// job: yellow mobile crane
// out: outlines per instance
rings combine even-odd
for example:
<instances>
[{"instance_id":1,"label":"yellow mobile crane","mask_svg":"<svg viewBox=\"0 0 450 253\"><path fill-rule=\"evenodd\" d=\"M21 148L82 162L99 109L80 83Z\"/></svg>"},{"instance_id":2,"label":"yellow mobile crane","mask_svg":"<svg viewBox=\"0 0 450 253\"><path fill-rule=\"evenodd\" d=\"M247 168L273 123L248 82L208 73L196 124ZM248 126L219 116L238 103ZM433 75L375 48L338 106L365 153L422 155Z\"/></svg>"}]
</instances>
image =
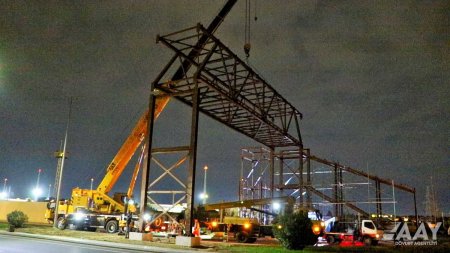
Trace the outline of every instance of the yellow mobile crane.
<instances>
[{"instance_id":1,"label":"yellow mobile crane","mask_svg":"<svg viewBox=\"0 0 450 253\"><path fill-rule=\"evenodd\" d=\"M144 155L144 147L135 168L127 193L115 193L112 198L108 194L114 186L124 170L126 166L144 139L147 134L149 111L147 110L140 118L128 137L115 156L107 168L106 174L101 182L95 190L87 189L73 188L70 200L66 201L60 201L58 208L58 227L62 229L69 225L73 225L78 229L94 230L97 228L105 228L110 234L118 231L120 221L125 211L124 197L131 199L138 172ZM169 101L170 96L161 96L156 99L155 118L156 120ZM50 201L47 206L47 210L45 216L49 223L53 221L56 204L54 201Z\"/></svg>"},{"instance_id":2,"label":"yellow mobile crane","mask_svg":"<svg viewBox=\"0 0 450 253\"><path fill-rule=\"evenodd\" d=\"M149 112L148 109L142 116L110 164L107 168L107 173L96 190L84 189L76 188L72 190L72 195L70 201L61 201L58 204L58 227L64 228L68 225L75 225L77 228L91 230L101 227L105 228L108 232L112 233L117 231L119 227L119 222L125 211L125 204L123 200L125 196L130 198L133 190L140 163L136 167L127 194L121 193L116 193L112 198L108 194L115 184L136 150L147 135ZM228 0L220 12L208 27L207 31L212 35L218 27L223 21L225 17L238 0ZM170 97L162 95L157 97L155 102L154 119L158 117L169 101ZM185 60L171 80L166 83L169 87L172 80L178 80L184 71L190 67L189 61ZM46 217L50 222L53 220L56 203L50 201L47 207ZM205 37L201 37L198 42L198 47L203 47L206 42ZM197 50L192 50L189 55L194 55L198 54ZM142 161L144 151L139 160ZM85 212L76 212L80 210Z\"/></svg>"}]
</instances>

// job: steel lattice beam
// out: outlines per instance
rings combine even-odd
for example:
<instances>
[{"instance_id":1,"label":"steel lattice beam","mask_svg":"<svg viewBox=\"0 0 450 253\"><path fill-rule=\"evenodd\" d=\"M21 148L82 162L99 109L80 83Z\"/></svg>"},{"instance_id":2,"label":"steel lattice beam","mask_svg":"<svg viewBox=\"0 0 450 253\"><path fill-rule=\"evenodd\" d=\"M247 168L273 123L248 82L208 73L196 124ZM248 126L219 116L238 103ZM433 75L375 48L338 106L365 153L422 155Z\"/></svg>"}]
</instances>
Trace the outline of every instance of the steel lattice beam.
<instances>
[{"instance_id":1,"label":"steel lattice beam","mask_svg":"<svg viewBox=\"0 0 450 253\"><path fill-rule=\"evenodd\" d=\"M298 122L302 115L297 109L288 102L254 71L240 59L229 49L216 38L207 32L203 26L199 25L178 32L163 36L158 36L158 42L160 42L175 52L175 58L165 67L166 71L173 68L180 69L182 74L178 75L176 80L164 81L164 73L161 74L155 87L163 91L167 94L184 94L175 98L187 104L192 106L192 91L197 81L200 92L200 103L199 108L201 112L243 134L269 147L302 146ZM203 42L203 47L197 47L199 38L206 38ZM190 67L186 69L182 67L186 61L190 63ZM197 52L195 54L189 53L193 51Z\"/></svg>"}]
</instances>

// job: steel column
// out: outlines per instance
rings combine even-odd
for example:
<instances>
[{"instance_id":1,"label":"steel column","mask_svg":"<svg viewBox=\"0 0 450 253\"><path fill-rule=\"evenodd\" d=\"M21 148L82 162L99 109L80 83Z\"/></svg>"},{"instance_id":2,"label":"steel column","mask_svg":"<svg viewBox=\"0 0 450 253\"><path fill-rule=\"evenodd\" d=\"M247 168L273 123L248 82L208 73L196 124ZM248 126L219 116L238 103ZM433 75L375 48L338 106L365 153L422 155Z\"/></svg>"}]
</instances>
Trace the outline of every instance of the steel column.
<instances>
[{"instance_id":1,"label":"steel column","mask_svg":"<svg viewBox=\"0 0 450 253\"><path fill-rule=\"evenodd\" d=\"M280 197L281 196L283 196L284 192L284 188L281 187L282 186L284 185L284 174L283 176L284 170L284 160L281 155L279 158L279 179L278 183L280 187Z\"/></svg>"},{"instance_id":2,"label":"steel column","mask_svg":"<svg viewBox=\"0 0 450 253\"><path fill-rule=\"evenodd\" d=\"M299 189L300 193L299 198L300 206L304 206L303 195L303 191L306 190L304 185L303 174L304 169L303 160L303 147L300 147L299 151L300 155L299 160Z\"/></svg>"},{"instance_id":3,"label":"steel column","mask_svg":"<svg viewBox=\"0 0 450 253\"><path fill-rule=\"evenodd\" d=\"M382 215L382 211L381 196L381 184L379 180L375 180L376 194L376 209L377 221L379 224Z\"/></svg>"},{"instance_id":4,"label":"steel column","mask_svg":"<svg viewBox=\"0 0 450 253\"><path fill-rule=\"evenodd\" d=\"M310 149L305 149L306 153L307 172L307 183L306 181L307 186L311 186L312 186L311 177L311 167L309 155L310 155ZM312 204L311 193L309 187L306 189L307 197L307 206L308 208L312 208Z\"/></svg>"},{"instance_id":5,"label":"steel column","mask_svg":"<svg viewBox=\"0 0 450 253\"><path fill-rule=\"evenodd\" d=\"M151 90L149 100L149 114L147 135L145 141L145 146L147 150L147 159L144 159L143 169L141 179L141 185L140 202L141 204L140 209L140 213L144 215L147 204L147 191L149 184L150 167L151 163L152 155L152 147L153 133L154 119L155 105L156 97L153 92L155 87L155 83L151 83ZM143 215L139 216L140 231L144 231L144 226L145 226L144 222Z\"/></svg>"},{"instance_id":6,"label":"steel column","mask_svg":"<svg viewBox=\"0 0 450 253\"><path fill-rule=\"evenodd\" d=\"M339 209L340 217L343 217L344 215L343 206L344 208L343 202L344 204L343 187L343 182L342 167L339 167Z\"/></svg>"},{"instance_id":7,"label":"steel column","mask_svg":"<svg viewBox=\"0 0 450 253\"><path fill-rule=\"evenodd\" d=\"M270 159L269 170L270 180L269 185L270 197L274 198L274 179L275 163L274 158L275 160L275 156L274 152L275 152L273 148L271 148L270 151Z\"/></svg>"},{"instance_id":8,"label":"steel column","mask_svg":"<svg viewBox=\"0 0 450 253\"><path fill-rule=\"evenodd\" d=\"M193 215L194 209L194 200L195 180L197 149L198 126L199 112L199 91L197 83L198 79L195 79L196 84L193 92L192 111L191 134L190 145L189 162L188 173L186 195L187 193L187 208L185 214L186 230L187 236L192 236L192 228L194 225Z\"/></svg>"},{"instance_id":9,"label":"steel column","mask_svg":"<svg viewBox=\"0 0 450 253\"><path fill-rule=\"evenodd\" d=\"M338 167L336 163L334 166L334 189L333 193L334 197L334 201L336 204L334 206L335 211L335 215L336 217L340 217L339 212L339 204L338 206L339 201L338 196Z\"/></svg>"},{"instance_id":10,"label":"steel column","mask_svg":"<svg viewBox=\"0 0 450 253\"><path fill-rule=\"evenodd\" d=\"M416 220L416 226L418 226L419 220L419 219L417 211L416 196L416 189L414 188L413 196L414 198L414 208Z\"/></svg>"}]
</instances>

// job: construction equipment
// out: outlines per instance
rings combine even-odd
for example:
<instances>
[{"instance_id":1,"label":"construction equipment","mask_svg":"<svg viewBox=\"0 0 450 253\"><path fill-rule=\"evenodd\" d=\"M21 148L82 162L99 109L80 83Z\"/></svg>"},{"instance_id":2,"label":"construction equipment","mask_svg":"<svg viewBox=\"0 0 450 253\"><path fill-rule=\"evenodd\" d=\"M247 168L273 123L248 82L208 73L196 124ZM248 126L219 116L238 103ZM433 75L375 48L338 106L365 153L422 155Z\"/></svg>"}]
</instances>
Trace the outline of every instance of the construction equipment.
<instances>
[{"instance_id":1,"label":"construction equipment","mask_svg":"<svg viewBox=\"0 0 450 253\"><path fill-rule=\"evenodd\" d=\"M148 111L144 113L131 133L115 157L107 168L107 173L95 191L77 188L73 189L71 198L66 204L66 208L61 211L57 211L57 216L61 218L61 223L64 224L66 216L79 210L88 210L92 218L96 215L100 218L106 220L98 226L104 225L108 232L115 232L118 227L118 220L110 215L117 215L125 213L123 200L124 196L131 197L139 166L136 167L127 194L123 193L116 193L112 198L108 194L115 184L138 147L146 137L148 137L149 120L151 117L151 122L156 119L169 101L170 96L166 96L161 90L152 90L152 97L155 96L155 100L151 99L152 103L150 107L153 111ZM228 0L223 8L209 26L207 30L209 34L213 34L222 22L237 0ZM177 80L182 79L192 63L185 59L180 67L175 73L171 79L166 81L160 88L163 90L170 91L172 86ZM60 203L50 203L45 217L50 220L54 215L55 210L59 210L61 200ZM204 47L208 37L206 35L199 38L196 50L192 50L189 55L194 56L199 53L198 49ZM188 212L186 220L191 223L193 205L188 205ZM146 196L141 196L142 202L142 208L146 207ZM151 145L146 148L151 150ZM143 155L141 155L140 161L142 161ZM152 159L150 155L148 159ZM163 72L167 71L166 68Z\"/></svg>"},{"instance_id":2,"label":"construction equipment","mask_svg":"<svg viewBox=\"0 0 450 253\"><path fill-rule=\"evenodd\" d=\"M276 197L272 198L268 198L251 200L246 200L230 202L225 202L214 204L208 204L204 206L206 211L220 209L220 220L217 222L213 222L211 232L218 234L226 234L230 233L238 242L252 243L255 242L258 237L267 236L273 236L272 229L272 224L264 225L255 218L244 217L224 216L224 209L237 208L241 208L252 212L256 212L262 215L276 217L278 213L271 212L268 210L263 210L263 207L275 203L279 204L286 203L286 208L290 209L293 204L294 200L292 197Z\"/></svg>"},{"instance_id":3,"label":"construction equipment","mask_svg":"<svg viewBox=\"0 0 450 253\"><path fill-rule=\"evenodd\" d=\"M218 223L217 227L212 231L225 231L228 233L232 233L234 238L239 242L244 243L254 243L260 235L260 225L257 219L253 218L229 217L224 217L223 223Z\"/></svg>"},{"instance_id":4,"label":"construction equipment","mask_svg":"<svg viewBox=\"0 0 450 253\"><path fill-rule=\"evenodd\" d=\"M324 231L322 238L326 240L330 245L334 244L338 244L348 246L347 244L363 244L367 246L373 245L377 245L379 240L383 237L382 231L379 231L372 220L365 219L349 223L340 223L334 218L327 220L326 223L327 231Z\"/></svg>"},{"instance_id":5,"label":"construction equipment","mask_svg":"<svg viewBox=\"0 0 450 253\"><path fill-rule=\"evenodd\" d=\"M123 218L125 210L124 197L131 199L136 179L143 157L145 148L143 148L138 163L135 168L127 193L114 193L112 198L108 194L114 186L132 157L147 135L149 113L148 109L140 118L128 137L115 156L107 168L106 173L103 179L95 190L87 189L73 188L70 200L60 201L58 208L58 227L63 229L72 223L76 228L89 230L93 230L99 227L103 227L110 233L118 232L119 222ZM158 117L169 101L169 96L159 96L156 102L156 107L154 117ZM56 207L56 203L50 201L47 206L47 210L45 216L49 222L53 221L54 214Z\"/></svg>"}]
</instances>

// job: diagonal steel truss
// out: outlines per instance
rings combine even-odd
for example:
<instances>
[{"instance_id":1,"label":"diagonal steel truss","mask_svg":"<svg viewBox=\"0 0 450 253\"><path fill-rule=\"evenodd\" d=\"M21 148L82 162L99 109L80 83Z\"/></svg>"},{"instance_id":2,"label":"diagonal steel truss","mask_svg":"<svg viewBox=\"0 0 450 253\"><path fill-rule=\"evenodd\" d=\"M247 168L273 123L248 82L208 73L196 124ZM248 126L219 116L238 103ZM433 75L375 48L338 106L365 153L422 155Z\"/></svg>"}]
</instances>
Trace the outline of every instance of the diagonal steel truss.
<instances>
[{"instance_id":1,"label":"diagonal steel truss","mask_svg":"<svg viewBox=\"0 0 450 253\"><path fill-rule=\"evenodd\" d=\"M163 69L152 84L150 99L149 127L147 140L148 144L148 155L146 168L143 172L141 189L146 189L146 197L142 199L142 203L145 207L149 199L152 204L159 205L152 195L165 192L154 188L156 183L149 183L150 166L158 166L163 169L163 173L157 178L158 181L165 177L170 177L178 182L184 188L187 205L184 227L189 228L193 225L192 213L194 198L197 143L199 113L201 112L239 132L269 147L281 147L302 146L299 123L302 114L288 102L254 71L201 25L163 36L158 36L157 41L165 45L175 53L169 62ZM188 176L186 182L174 175L173 168L168 168L153 157L157 154L152 147L152 141L154 119L155 101L158 96L170 96L192 107L191 130L190 144L186 146L164 148L164 152L171 153L188 151L188 155L177 163L177 167L187 161ZM191 234L190 228L186 230L187 235Z\"/></svg>"},{"instance_id":2,"label":"diagonal steel truss","mask_svg":"<svg viewBox=\"0 0 450 253\"><path fill-rule=\"evenodd\" d=\"M344 216L344 206L363 216L369 217L369 213L361 208L361 205L376 205L377 218L382 216L382 204L395 204L395 200L391 201L383 200L381 196L381 184L409 193L414 195L414 205L416 209L415 196L415 189L405 185L393 182L393 180L384 178L347 166L321 158L311 154L309 149L284 149L276 151L261 147L241 148L241 157L242 163L239 194L240 201L262 198L274 192L279 196L287 196L294 197L300 206L305 206L310 209L314 208L312 200L313 195L325 202L314 203L320 205L324 204L334 206L334 215L339 218ZM358 191L357 185L363 185L369 187L372 183L375 187L375 194L374 201L370 201L362 196L344 194L344 190L353 192ZM367 180L367 183L351 182L359 179ZM274 165L274 169L267 168ZM310 165L313 161L315 166ZM269 185L273 187L264 187Z\"/></svg>"},{"instance_id":3,"label":"diagonal steel truss","mask_svg":"<svg viewBox=\"0 0 450 253\"><path fill-rule=\"evenodd\" d=\"M150 99L149 137L151 141L153 130L152 110L156 96L171 96L192 108L191 140L189 146L168 148L168 152L188 151L187 155L177 163L177 167L188 161L188 175L186 183L174 175L173 167L167 168L153 158L154 153L150 143L149 160L165 170L158 179L169 176L177 181L186 193L177 202L187 199L186 227L192 227L193 194L195 187L196 153L197 146L198 116L200 112L245 135L268 147L269 154L258 161L251 157L243 157L251 162L251 173L245 175L241 172L240 193L240 200L273 197L275 191L292 196L297 196L301 204L311 205L311 195L315 195L326 201L336 203L339 208L336 212L342 214L344 205L361 214L368 215L365 211L348 201L344 200L342 188L342 171L373 180L377 188L377 198L380 198L380 184L391 184L389 180L366 174L360 171L310 155L309 150L303 148L299 124L302 114L245 63L206 29L200 25L166 35L157 37L157 41L172 50L174 54L152 84L152 92ZM333 196L326 195L314 187L311 178L310 160L332 167L335 174ZM399 184L393 184L396 188L415 194L415 190ZM291 159L299 160L297 168L284 164ZM153 190L148 192L148 198L154 204L159 204L149 195L159 191ZM275 158L280 160L279 171L275 171ZM143 181L143 189L148 189L154 186ZM377 213L381 213L381 204L378 200ZM275 183L275 177L278 172L278 184ZM274 154L278 148L286 149ZM267 165L256 164L263 160ZM305 194L306 203L302 202ZM257 173L256 168L262 168ZM187 229L188 236L191 230ZM167 214L167 209L162 215Z\"/></svg>"},{"instance_id":4,"label":"diagonal steel truss","mask_svg":"<svg viewBox=\"0 0 450 253\"><path fill-rule=\"evenodd\" d=\"M167 35L158 37L157 41L163 44L175 52L174 56L157 79L158 83L154 86L167 94L175 95L178 100L191 106L193 98L192 91L196 84L200 91L200 101L199 108L201 112L243 134L269 147L302 146L299 124L302 114L279 94L263 79L244 62L202 26L198 25L187 29ZM176 80L168 80L163 77L167 73L172 73L171 68L182 69L185 61L190 63L191 67L183 72L181 77ZM198 47L198 38L206 38L203 47ZM194 50L197 54L189 54Z\"/></svg>"}]
</instances>

